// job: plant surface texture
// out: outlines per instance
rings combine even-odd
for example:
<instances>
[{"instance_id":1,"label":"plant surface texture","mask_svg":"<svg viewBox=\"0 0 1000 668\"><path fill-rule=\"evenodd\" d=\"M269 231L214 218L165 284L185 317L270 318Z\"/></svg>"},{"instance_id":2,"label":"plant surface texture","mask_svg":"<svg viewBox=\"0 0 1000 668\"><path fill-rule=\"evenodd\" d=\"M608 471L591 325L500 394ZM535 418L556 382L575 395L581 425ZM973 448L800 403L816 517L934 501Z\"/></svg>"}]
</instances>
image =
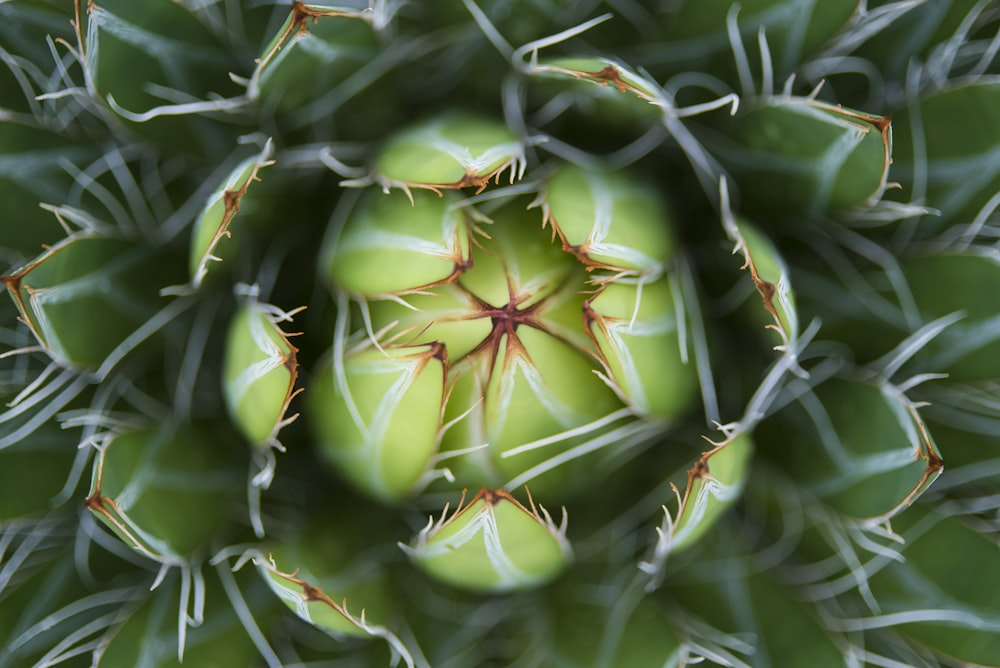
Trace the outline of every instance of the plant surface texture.
<instances>
[{"instance_id":1,"label":"plant surface texture","mask_svg":"<svg viewBox=\"0 0 1000 668\"><path fill-rule=\"evenodd\" d=\"M857 667L1000 666L1000 4L988 0L345 0L339 5L267 0L0 0L0 580L0 667L211 668L393 666L448 668Z\"/></svg>"}]
</instances>

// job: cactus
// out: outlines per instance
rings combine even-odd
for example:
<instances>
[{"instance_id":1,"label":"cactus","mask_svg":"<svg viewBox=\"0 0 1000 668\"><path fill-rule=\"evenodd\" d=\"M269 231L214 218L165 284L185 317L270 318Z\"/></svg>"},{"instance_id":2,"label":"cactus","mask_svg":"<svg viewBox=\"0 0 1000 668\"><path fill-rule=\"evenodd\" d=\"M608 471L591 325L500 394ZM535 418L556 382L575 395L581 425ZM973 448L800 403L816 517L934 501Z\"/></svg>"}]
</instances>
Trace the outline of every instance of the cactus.
<instances>
[{"instance_id":1,"label":"cactus","mask_svg":"<svg viewBox=\"0 0 1000 668\"><path fill-rule=\"evenodd\" d=\"M9 295L0 308L0 666L330 665L719 666L1000 666L1000 566L996 522L1000 360L1000 151L1000 13L993 3L942 0L571 3L482 0L322 4L96 0L0 2L0 279Z\"/></svg>"}]
</instances>

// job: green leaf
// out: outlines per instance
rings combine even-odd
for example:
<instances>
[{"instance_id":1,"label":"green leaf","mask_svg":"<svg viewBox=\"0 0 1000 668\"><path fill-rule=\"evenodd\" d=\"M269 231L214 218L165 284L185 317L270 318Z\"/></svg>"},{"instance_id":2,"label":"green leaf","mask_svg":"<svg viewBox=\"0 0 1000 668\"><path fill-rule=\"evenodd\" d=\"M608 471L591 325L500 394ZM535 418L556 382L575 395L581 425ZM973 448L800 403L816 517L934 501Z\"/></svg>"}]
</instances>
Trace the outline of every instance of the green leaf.
<instances>
[{"instance_id":1,"label":"green leaf","mask_svg":"<svg viewBox=\"0 0 1000 668\"><path fill-rule=\"evenodd\" d=\"M297 350L289 341L288 336L279 328L278 321L290 319L291 314L284 313L271 306L247 300L238 311L230 324L223 368L222 389L231 417L248 440L257 447L264 447L276 443L279 430L286 424L286 412L295 393L294 389L298 373L296 357Z\"/></svg>"},{"instance_id":2,"label":"green leaf","mask_svg":"<svg viewBox=\"0 0 1000 668\"><path fill-rule=\"evenodd\" d=\"M560 167L547 183L541 199L545 220L562 242L563 249L577 257L589 270L602 269L615 276L624 273L656 276L662 273L674 253L672 221L660 196L656 191L638 184L634 178L618 173L599 173L568 165Z\"/></svg>"},{"instance_id":3,"label":"green leaf","mask_svg":"<svg viewBox=\"0 0 1000 668\"><path fill-rule=\"evenodd\" d=\"M409 199L402 193L383 194L369 189L350 212L342 230L336 230L328 236L321 254L321 269L334 286L353 295L375 298L386 295L419 292L451 281L471 266L471 235L464 211L454 206L457 198L436 196L427 192L412 192Z\"/></svg>"},{"instance_id":4,"label":"green leaf","mask_svg":"<svg viewBox=\"0 0 1000 668\"><path fill-rule=\"evenodd\" d=\"M233 529L234 511L245 489L239 466L234 466L234 454L238 451L206 431L164 424L159 427L127 432L115 437L99 450L95 463L90 492L84 504L127 545L148 558L165 563L177 562L198 554L204 555L217 538Z\"/></svg>"},{"instance_id":5,"label":"green leaf","mask_svg":"<svg viewBox=\"0 0 1000 668\"><path fill-rule=\"evenodd\" d=\"M258 156L244 160L231 171L220 185L209 197L201 213L195 221L191 242L189 261L190 281L192 289L197 289L204 280L209 271L210 261L223 259L218 246L222 238L232 236L231 226L239 210L241 198L246 194L254 181L259 180L258 174L261 169L274 163L268 159L271 152L271 145L269 140Z\"/></svg>"},{"instance_id":6,"label":"green leaf","mask_svg":"<svg viewBox=\"0 0 1000 668\"><path fill-rule=\"evenodd\" d=\"M286 113L298 110L321 99L374 57L377 53L375 34L370 23L371 12L347 7L325 6L298 2L293 4L286 19L257 59L258 64L248 85L248 96L260 99Z\"/></svg>"},{"instance_id":7,"label":"green leaf","mask_svg":"<svg viewBox=\"0 0 1000 668\"><path fill-rule=\"evenodd\" d=\"M973 247L963 252L947 252L917 255L901 260L901 269L923 320L929 321L959 312L961 318L946 329L920 352L917 359L922 368L935 373L947 373L952 381L984 381L1000 377L1000 293L996 288L1000 283L1000 260L987 248L977 249Z\"/></svg>"},{"instance_id":8,"label":"green leaf","mask_svg":"<svg viewBox=\"0 0 1000 668\"><path fill-rule=\"evenodd\" d=\"M443 345L450 362L454 363L470 354L488 339L493 328L490 318L481 316L482 306L473 294L462 288L457 281L437 286L425 294L405 294L405 303L395 300L379 300L365 304L374 323L396 323L391 332L391 337L399 337L413 344L426 344L439 343ZM482 268L482 263L478 263L477 270Z\"/></svg>"},{"instance_id":9,"label":"green leaf","mask_svg":"<svg viewBox=\"0 0 1000 668\"><path fill-rule=\"evenodd\" d=\"M474 267L460 276L458 283L483 304L477 310L484 315L494 309L516 308L514 315L522 314L528 318L542 318L563 303L575 301L568 294L583 288L587 277L586 272L572 257L561 252L548 233L542 229L541 216L518 206L518 199L491 215L492 224L481 226L481 239L476 239L479 249L473 253Z\"/></svg>"},{"instance_id":10,"label":"green leaf","mask_svg":"<svg viewBox=\"0 0 1000 668\"><path fill-rule=\"evenodd\" d=\"M354 485L385 502L395 501L412 492L427 472L437 448L445 395L447 364L441 345L355 350L321 367L309 388L307 402L318 437L321 454Z\"/></svg>"},{"instance_id":11,"label":"green leaf","mask_svg":"<svg viewBox=\"0 0 1000 668\"><path fill-rule=\"evenodd\" d=\"M760 441L762 450L778 466L830 506L849 517L877 522L888 520L909 506L941 473L943 461L913 402L899 388L888 383L876 384L860 381L834 378L825 381L799 399L800 411L786 409L775 418L776 424Z\"/></svg>"},{"instance_id":12,"label":"green leaf","mask_svg":"<svg viewBox=\"0 0 1000 668\"><path fill-rule=\"evenodd\" d=\"M640 127L659 120L665 101L657 83L632 68L616 60L602 56L553 58L537 62L532 61L524 65L525 69L539 81L549 83L554 98L565 97L567 92L573 95L577 106L591 117L614 126L632 126Z\"/></svg>"},{"instance_id":13,"label":"green leaf","mask_svg":"<svg viewBox=\"0 0 1000 668\"><path fill-rule=\"evenodd\" d=\"M435 190L470 187L482 191L491 179L499 179L502 173L509 170L511 182L520 177L525 167L524 146L505 124L471 115L453 114L428 120L404 130L390 138L380 152L375 165L377 179L384 187L419 188Z\"/></svg>"},{"instance_id":14,"label":"green leaf","mask_svg":"<svg viewBox=\"0 0 1000 668\"><path fill-rule=\"evenodd\" d=\"M390 556L381 546L372 546L370 538L382 528L381 518L366 508L353 508L346 512L340 506L331 506L319 512L297 531L277 539L271 539L250 555L262 579L283 604L302 619L332 636L342 639L347 636L361 638L388 634L380 625L389 621L394 603L386 566ZM398 555L392 550L392 558Z\"/></svg>"},{"instance_id":15,"label":"green leaf","mask_svg":"<svg viewBox=\"0 0 1000 668\"><path fill-rule=\"evenodd\" d=\"M152 316L159 287L155 281L164 277L160 260L151 260L151 251L121 239L78 233L61 241L24 266L0 278L17 305L23 319L40 343L53 358L67 365L85 368L97 367L141 324Z\"/></svg>"},{"instance_id":16,"label":"green leaf","mask_svg":"<svg viewBox=\"0 0 1000 668\"><path fill-rule=\"evenodd\" d=\"M544 510L540 512L532 505L530 511L505 491L483 489L466 505L460 504L452 516L430 524L417 537L415 545L406 549L410 556L425 572L442 581L470 590L485 592L501 592L535 587L554 578L567 564L570 558L569 546L564 537L565 526L557 528Z\"/></svg>"},{"instance_id":17,"label":"green leaf","mask_svg":"<svg viewBox=\"0 0 1000 668\"><path fill-rule=\"evenodd\" d=\"M617 391L638 414L668 421L676 419L690 408L697 393L697 382L693 365L685 360L681 353L676 308L670 277L665 276L653 282L634 284L614 281L605 285L588 301L584 312L604 366Z\"/></svg>"},{"instance_id":18,"label":"green leaf","mask_svg":"<svg viewBox=\"0 0 1000 668\"><path fill-rule=\"evenodd\" d=\"M940 211L940 216L926 217L921 224L926 229L938 229L947 224L971 222L1000 190L1000 82L988 78L978 82L959 83L928 94L910 103L893 116L895 140L892 176L904 185L904 193L919 203Z\"/></svg>"},{"instance_id":19,"label":"green leaf","mask_svg":"<svg viewBox=\"0 0 1000 668\"><path fill-rule=\"evenodd\" d=\"M88 666L91 649L139 600L148 595L148 582L138 582L134 575L126 573L128 567L126 563L102 550L91 550L87 563L89 571L86 575L80 572L80 551L66 535L76 527L50 516L44 520L21 527L10 525L4 528L5 556L0 592L0 666L31 666L66 662L75 657L86 656ZM100 574L101 580L95 580L93 574Z\"/></svg>"},{"instance_id":20,"label":"green leaf","mask_svg":"<svg viewBox=\"0 0 1000 668\"><path fill-rule=\"evenodd\" d=\"M24 58L26 63L36 64L45 62L51 55L45 37L72 40L72 6L48 0L26 0L15 6L7 2L0 6L0 40L7 52ZM10 104L10 100L4 99L5 105ZM13 90L1 87L0 90Z\"/></svg>"},{"instance_id":21,"label":"green leaf","mask_svg":"<svg viewBox=\"0 0 1000 668\"><path fill-rule=\"evenodd\" d=\"M789 211L814 214L861 206L879 198L885 186L892 150L889 119L801 98L776 98L741 113L720 128L728 141L718 142L715 153L735 177L746 211L764 215L787 215Z\"/></svg>"},{"instance_id":22,"label":"green leaf","mask_svg":"<svg viewBox=\"0 0 1000 668\"><path fill-rule=\"evenodd\" d=\"M573 571L574 580L562 579L550 593L549 604L553 619L553 649L549 665L565 668L644 668L650 666L677 668L684 665L688 654L675 630L667 608L659 598L629 591L617 591L612 583L598 583L588 587L576 587L578 574Z\"/></svg>"},{"instance_id":23,"label":"green leaf","mask_svg":"<svg viewBox=\"0 0 1000 668\"><path fill-rule=\"evenodd\" d=\"M858 3L854 0L742 0L738 6L727 0L683 0L675 12L668 14L669 26L664 35L663 56L680 62L676 65L685 69L712 56L710 70L720 71L728 64L723 60L731 57L727 20L737 6L740 10L734 17L739 31L747 42L755 38L759 31L764 31L776 72L775 80L781 80L844 28L858 11Z\"/></svg>"},{"instance_id":24,"label":"green leaf","mask_svg":"<svg viewBox=\"0 0 1000 668\"><path fill-rule=\"evenodd\" d=\"M386 649L412 668L414 664L412 648L389 629L398 624L399 607L395 604L391 564L400 560L394 540L400 527L385 521L387 517L379 505L343 503L349 496L328 504L308 490L301 490L322 504L307 517L300 517L282 526L264 541L245 549L241 546L228 547L212 561L227 567L229 558L237 557L232 569L239 572L248 562L254 566L255 585L262 585L268 598L282 609L278 622L302 640L297 656L304 660L308 655L330 658L331 652L366 653L372 663L385 663L388 658L376 659ZM383 646L363 642L374 637L386 641Z\"/></svg>"},{"instance_id":25,"label":"green leaf","mask_svg":"<svg viewBox=\"0 0 1000 668\"><path fill-rule=\"evenodd\" d=\"M593 371L593 364L578 351L553 336L531 327L521 327L515 335L503 334L498 341L498 354L488 367L476 371L486 371L482 416L484 436L497 460L497 465L506 482L576 445L582 436L567 438L543 448L518 449L541 440L559 438L562 432L578 429L599 421L617 409L620 405L613 393ZM578 485L570 484L569 470L554 469L547 478L532 479L532 486L537 490L543 487L547 495L562 487L563 494Z\"/></svg>"},{"instance_id":26,"label":"green leaf","mask_svg":"<svg viewBox=\"0 0 1000 668\"><path fill-rule=\"evenodd\" d=\"M65 235L56 216L38 204L58 204L73 187L74 181L65 168L66 163L82 166L98 158L99 151L64 134L30 124L6 121L0 112L0 190L3 194L5 219L15 222L5 225L0 246L27 258L34 257L46 246L56 245ZM1 104L12 102L4 99Z\"/></svg>"},{"instance_id":27,"label":"green leaf","mask_svg":"<svg viewBox=\"0 0 1000 668\"><path fill-rule=\"evenodd\" d=\"M227 75L228 71L238 71L240 63L190 7L165 0L150 0L140 7L126 0L99 0L85 4L85 14L79 18L84 42L81 46L87 68L97 95L128 116L164 106L164 98L171 99L173 91L182 91L185 98L203 99L233 90L234 85ZM131 122L131 128L162 146L196 155L212 155L236 140L235 129L192 115L156 117L146 122Z\"/></svg>"},{"instance_id":28,"label":"green leaf","mask_svg":"<svg viewBox=\"0 0 1000 668\"><path fill-rule=\"evenodd\" d=\"M904 638L910 646L932 651L942 662L966 665L995 665L1000 654L1000 570L984 565L996 563L999 548L974 515L952 514L944 507L933 509L917 506L900 517L896 524L906 542L905 561L876 559L867 566L873 572L867 582L879 606L878 611L851 609L837 623L849 630L867 629L874 635L886 634Z\"/></svg>"},{"instance_id":29,"label":"green leaf","mask_svg":"<svg viewBox=\"0 0 1000 668\"><path fill-rule=\"evenodd\" d=\"M767 574L747 572L747 555L729 556L728 560L717 560L721 566L716 578L699 586L688 585L670 589L672 595L677 596L689 614L731 634L751 639L750 650L754 665L768 666L805 665L829 668L844 666L847 641L843 633L826 628L823 617L810 601L802 599L795 589Z\"/></svg>"},{"instance_id":30,"label":"green leaf","mask_svg":"<svg viewBox=\"0 0 1000 668\"><path fill-rule=\"evenodd\" d=\"M755 226L744 219L738 218L727 222L727 233L736 245L734 253L741 252L744 260L743 268L747 270L757 291L762 298L764 308L772 320L767 326L778 331L783 347L795 342L799 334L798 314L792 289L788 268L772 241Z\"/></svg>"},{"instance_id":31,"label":"green leaf","mask_svg":"<svg viewBox=\"0 0 1000 668\"><path fill-rule=\"evenodd\" d=\"M704 453L692 469L688 471L687 485L683 496L679 496L679 508L671 515L668 510L665 524L666 530L661 532L657 551L666 553L679 551L692 545L710 529L714 527L723 513L739 499L749 475L749 465L754 446L754 442L749 434L744 432L732 436L723 443Z\"/></svg>"},{"instance_id":32,"label":"green leaf","mask_svg":"<svg viewBox=\"0 0 1000 668\"><path fill-rule=\"evenodd\" d=\"M260 659L260 646L255 643L244 627L245 619L251 619L255 623L266 624L274 618L275 609L267 605L266 591L233 581L228 591L224 591L225 581L234 579L232 575L209 573L194 580L191 570L178 569L167 575L164 581L144 598L138 598L120 609L116 627L103 638L94 656L101 665L116 666L154 666L166 668L180 668L193 665L211 667L231 665L251 665ZM229 600L228 596L232 590L240 591L240 598ZM202 590L195 594L191 588Z\"/></svg>"},{"instance_id":33,"label":"green leaf","mask_svg":"<svg viewBox=\"0 0 1000 668\"><path fill-rule=\"evenodd\" d=\"M72 474L73 465L78 458L78 452L66 447L64 434L52 427L45 427L35 431L30 438L0 450L0 523L18 518L42 514L51 509Z\"/></svg>"}]
</instances>

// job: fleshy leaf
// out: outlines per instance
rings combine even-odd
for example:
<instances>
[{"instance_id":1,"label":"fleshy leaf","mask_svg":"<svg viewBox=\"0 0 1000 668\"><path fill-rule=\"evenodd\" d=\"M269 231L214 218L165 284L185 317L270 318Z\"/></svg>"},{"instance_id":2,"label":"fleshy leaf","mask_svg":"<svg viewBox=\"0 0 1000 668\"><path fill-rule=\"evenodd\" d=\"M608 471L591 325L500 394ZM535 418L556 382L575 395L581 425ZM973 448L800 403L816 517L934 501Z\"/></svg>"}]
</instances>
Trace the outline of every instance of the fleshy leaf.
<instances>
[{"instance_id":1,"label":"fleshy leaf","mask_svg":"<svg viewBox=\"0 0 1000 668\"><path fill-rule=\"evenodd\" d=\"M731 219L727 232L736 245L734 253L741 252L744 259L743 268L748 271L756 289L762 298L764 308L774 321L769 326L775 329L780 335L784 347L798 339L799 329L798 315L793 293L791 289L789 271L783 259L770 239L766 236L754 225L743 219Z\"/></svg>"},{"instance_id":2,"label":"fleshy leaf","mask_svg":"<svg viewBox=\"0 0 1000 668\"><path fill-rule=\"evenodd\" d=\"M440 197L428 192L414 192L409 199L401 193L384 194L369 189L352 210L340 234L328 239L322 254L324 258L322 269L333 285L353 295L372 297L420 291L453 280L471 265L471 235L464 213L454 206L455 197Z\"/></svg>"},{"instance_id":3,"label":"fleshy leaf","mask_svg":"<svg viewBox=\"0 0 1000 668\"><path fill-rule=\"evenodd\" d=\"M592 364L581 353L552 336L530 327L520 327L515 336L504 334L499 341L497 357L493 362L484 393L483 420L485 437L495 455L500 457L498 465L504 475L511 479L559 451L567 449L576 439L564 441L555 448L543 448L504 457L505 452L598 421L616 408L616 397L593 372ZM568 480L557 484L554 479L548 479L546 485L568 486ZM555 470L563 477L568 474ZM540 483L532 482L537 489Z\"/></svg>"},{"instance_id":4,"label":"fleshy leaf","mask_svg":"<svg viewBox=\"0 0 1000 668\"><path fill-rule=\"evenodd\" d=\"M954 381L979 381L1000 379L1000 260L988 247L977 250L973 247L964 252L945 252L912 256L901 261L901 268L922 319L928 322L958 312L962 317L927 344L917 357L922 368L933 373L946 373Z\"/></svg>"},{"instance_id":5,"label":"fleshy leaf","mask_svg":"<svg viewBox=\"0 0 1000 668\"><path fill-rule=\"evenodd\" d=\"M670 618L660 600L643 592L616 591L607 583L596 584L591 587L562 586L571 583L578 584L580 580L566 578L554 587L548 604L552 607L555 627L552 631L554 642L552 664L569 668L645 668L651 666L678 668L691 658L674 629ZM595 588L601 590L600 595L594 593Z\"/></svg>"},{"instance_id":6,"label":"fleshy leaf","mask_svg":"<svg viewBox=\"0 0 1000 668\"><path fill-rule=\"evenodd\" d=\"M447 365L443 345L432 344L424 346L392 347L380 351L372 348L347 354L343 361L324 365L313 380L307 397L320 443L321 453L352 483L383 501L395 501L412 492L428 469L437 448L443 410Z\"/></svg>"},{"instance_id":7,"label":"fleshy leaf","mask_svg":"<svg viewBox=\"0 0 1000 668\"><path fill-rule=\"evenodd\" d=\"M615 60L600 56L586 57L557 58L526 64L529 73L542 78L582 83L577 87L583 92L602 101L612 103L614 109L627 112L631 115L655 118L661 113L656 108L662 104L662 95L657 84L633 69Z\"/></svg>"},{"instance_id":8,"label":"fleshy leaf","mask_svg":"<svg viewBox=\"0 0 1000 668\"><path fill-rule=\"evenodd\" d=\"M704 453L694 467L688 471L687 485L676 512L666 514L665 528L661 531L656 551L661 554L675 552L690 546L715 525L721 515L738 500L749 475L750 458L753 452L753 441L750 434L744 432L733 436L722 444Z\"/></svg>"},{"instance_id":9,"label":"fleshy leaf","mask_svg":"<svg viewBox=\"0 0 1000 668\"><path fill-rule=\"evenodd\" d=\"M43 246L54 245L65 236L55 215L39 206L39 202L59 202L73 186L73 180L64 166L68 163L74 165L86 164L97 158L100 152L74 139L32 124L7 122L0 124L0 189L3 193L5 216L12 222L4 227L0 248L15 250L25 257L34 257ZM4 99L4 104L9 105L11 101Z\"/></svg>"},{"instance_id":10,"label":"fleshy leaf","mask_svg":"<svg viewBox=\"0 0 1000 668\"><path fill-rule=\"evenodd\" d=\"M276 443L278 431L285 425L289 404L294 395L297 376L296 348L289 342L288 336L277 326L280 320L290 319L290 314L283 313L271 306L247 300L238 310L229 327L223 370L222 389L232 418L246 438L258 448Z\"/></svg>"},{"instance_id":11,"label":"fleshy leaf","mask_svg":"<svg viewBox=\"0 0 1000 668\"><path fill-rule=\"evenodd\" d=\"M133 431L116 436L100 449L95 463L90 493L84 504L130 547L149 558L164 563L181 561L196 553L206 553L212 541L233 519L233 511L244 489L238 467L233 467L233 450L211 434L188 427L180 428L167 424L158 428Z\"/></svg>"},{"instance_id":12,"label":"fleshy leaf","mask_svg":"<svg viewBox=\"0 0 1000 668\"><path fill-rule=\"evenodd\" d=\"M896 387L888 383L878 385L860 381L832 378L799 399L802 411L794 421L789 407L776 420L786 420L779 431L770 432L764 450L782 468L823 501L847 516L876 523L888 520L910 505L941 473L943 461L914 404Z\"/></svg>"},{"instance_id":13,"label":"fleshy leaf","mask_svg":"<svg viewBox=\"0 0 1000 668\"><path fill-rule=\"evenodd\" d=\"M693 363L686 363L681 355L677 314L669 277L665 276L653 282L636 284L614 282L604 285L597 295L588 300L585 316L607 372L619 394L641 415L667 420L675 419L689 407L697 392Z\"/></svg>"},{"instance_id":14,"label":"fleshy leaf","mask_svg":"<svg viewBox=\"0 0 1000 668\"><path fill-rule=\"evenodd\" d=\"M388 619L391 600L388 582L376 551L371 550L370 539L378 524L377 517L368 522L351 522L365 515L365 509L357 509L345 514L334 507L324 510L293 534L270 540L263 546L249 555L269 588L299 617L333 635L361 637L372 634L365 629L369 622L376 624ZM364 611L364 621L347 610L348 601L360 611Z\"/></svg>"},{"instance_id":15,"label":"fleshy leaf","mask_svg":"<svg viewBox=\"0 0 1000 668\"><path fill-rule=\"evenodd\" d=\"M876 611L852 607L833 623L849 631L864 630L871 636L887 635L905 638L907 643L920 651L931 651L944 662L956 665L995 665L1000 652L1000 570L981 566L995 563L998 547L990 534L982 531L981 519L972 514L952 514L945 508L927 509L918 505L904 514L894 523L906 542L905 560L897 561L877 557L866 566L872 573L867 582L880 608Z\"/></svg>"},{"instance_id":16,"label":"fleshy leaf","mask_svg":"<svg viewBox=\"0 0 1000 668\"><path fill-rule=\"evenodd\" d=\"M191 287L196 290L201 284L209 271L210 261L219 259L217 247L222 239L231 235L231 225L239 209L241 198L246 194L262 168L274 163L268 159L271 152L271 145L269 141L258 156L243 161L230 172L222 184L213 192L195 223L192 238L189 264Z\"/></svg>"},{"instance_id":17,"label":"fleshy leaf","mask_svg":"<svg viewBox=\"0 0 1000 668\"><path fill-rule=\"evenodd\" d=\"M164 0L150 0L141 6L126 0L100 0L76 5L86 9L77 19L85 41L81 46L96 95L107 100L111 107L128 119L161 106L163 102L162 91L168 91L167 96L182 90L185 97L201 99L233 90L234 85L226 73L240 70L240 62L200 19L199 15L192 7ZM155 118L148 122L131 123L131 129L152 139L161 145L199 155L214 155L224 146L232 144L238 134L235 128L190 115Z\"/></svg>"},{"instance_id":18,"label":"fleshy leaf","mask_svg":"<svg viewBox=\"0 0 1000 668\"><path fill-rule=\"evenodd\" d=\"M34 432L30 438L0 450L0 523L20 517L40 515L51 508L70 476L77 453L64 447L64 433L53 428L43 428Z\"/></svg>"},{"instance_id":19,"label":"fleshy leaf","mask_svg":"<svg viewBox=\"0 0 1000 668\"><path fill-rule=\"evenodd\" d=\"M638 185L634 179L615 173L599 173L568 165L562 167L550 178L540 199L545 219L562 242L563 249L573 254L589 269L601 269L614 274L634 274L653 277L662 274L674 251L671 219L661 199L656 192Z\"/></svg>"},{"instance_id":20,"label":"fleshy leaf","mask_svg":"<svg viewBox=\"0 0 1000 668\"><path fill-rule=\"evenodd\" d=\"M248 94L252 99L260 98L279 107L283 111L293 111L316 102L376 55L375 34L370 24L372 12L349 7L338 7L294 2L285 21L259 57L257 66L248 84Z\"/></svg>"},{"instance_id":21,"label":"fleshy leaf","mask_svg":"<svg viewBox=\"0 0 1000 668\"><path fill-rule=\"evenodd\" d=\"M454 282L438 286L426 294L410 294L405 296L405 304L395 300L380 300L366 304L373 321L379 323L397 323L392 331L392 336L398 336L412 344L442 343L446 348L449 360L453 362L462 359L487 340L492 330L490 318L478 316L482 308L475 296Z\"/></svg>"},{"instance_id":22,"label":"fleshy leaf","mask_svg":"<svg viewBox=\"0 0 1000 668\"><path fill-rule=\"evenodd\" d=\"M653 51L685 70L700 62L711 71L724 71L732 62L729 21L748 42L762 32L766 36L775 72L775 80L781 81L811 54L815 53L851 21L859 11L856 0L829 0L804 4L794 0L756 0L738 3L739 13L734 12L735 5L728 0L683 0L676 11L665 14L668 22L661 45Z\"/></svg>"},{"instance_id":23,"label":"fleshy leaf","mask_svg":"<svg viewBox=\"0 0 1000 668\"><path fill-rule=\"evenodd\" d=\"M260 658L260 647L247 635L240 612L244 615L252 608L257 623L266 623L275 618L276 609L267 605L260 589L247 592L248 598L237 603L244 608L238 611L233 605L206 605L205 600L219 602L226 600L225 581L234 579L230 573L201 573L189 568L180 568L167 575L160 586L122 607L118 616L118 623L102 640L96 656L102 665L117 666L153 665L165 668L182 668L189 666L251 665Z\"/></svg>"},{"instance_id":24,"label":"fleshy leaf","mask_svg":"<svg viewBox=\"0 0 1000 668\"><path fill-rule=\"evenodd\" d=\"M946 224L971 222L992 200L992 209L997 209L996 195L1000 190L1000 84L995 77L951 86L911 102L892 118L897 136L893 162L893 178L901 181L906 195L939 212L922 220L923 229L938 229Z\"/></svg>"},{"instance_id":25,"label":"fleshy leaf","mask_svg":"<svg viewBox=\"0 0 1000 668\"><path fill-rule=\"evenodd\" d=\"M376 179L386 187L419 188L437 190L471 187L481 191L492 178L499 180L501 173L509 170L511 182L522 175L525 166L524 147L518 138L503 123L467 115L449 115L425 121L391 137L381 151L376 163Z\"/></svg>"},{"instance_id":26,"label":"fleshy leaf","mask_svg":"<svg viewBox=\"0 0 1000 668\"><path fill-rule=\"evenodd\" d=\"M545 510L527 509L506 491L483 489L466 505L461 505L452 516L430 524L418 536L415 545L406 549L410 556L425 572L447 583L467 589L485 592L501 592L535 587L554 578L567 564L570 558L570 550L564 534L565 526L557 528Z\"/></svg>"},{"instance_id":27,"label":"fleshy leaf","mask_svg":"<svg viewBox=\"0 0 1000 668\"><path fill-rule=\"evenodd\" d=\"M822 617L811 602L803 599L795 589L768 573L747 572L747 555L731 555L726 553L724 558L715 558L714 563L719 564L717 575L708 582L677 587L671 590L690 616L730 633L754 639L748 647L754 658L768 657L770 665L806 665L824 668L837 668L844 665L847 640L842 631L827 628Z\"/></svg>"},{"instance_id":28,"label":"fleshy leaf","mask_svg":"<svg viewBox=\"0 0 1000 668\"><path fill-rule=\"evenodd\" d=\"M89 654L89 645L97 637L112 630L123 609L127 610L149 594L147 580L137 583L127 575L119 581L121 586L109 587L96 596L91 582L85 580L79 569L79 551L72 542L59 539L69 526L50 519L25 525L19 531L15 523L5 527L5 547L3 603L0 607L0 665L11 666L39 665L61 655ZM88 568L92 571L121 573L123 562L104 550L95 550L89 555ZM30 558L22 559L26 552L30 552Z\"/></svg>"},{"instance_id":29,"label":"fleshy leaf","mask_svg":"<svg viewBox=\"0 0 1000 668\"><path fill-rule=\"evenodd\" d=\"M765 215L786 214L791 210L814 214L860 206L877 199L885 188L891 154L891 136L888 118L858 112L804 98L777 98L744 111L723 126L722 130L727 139L716 146L715 154L733 174L739 187L745 210Z\"/></svg>"},{"instance_id":30,"label":"fleshy leaf","mask_svg":"<svg viewBox=\"0 0 1000 668\"><path fill-rule=\"evenodd\" d=\"M64 239L21 268L0 278L16 303L23 319L41 344L54 359L71 366L87 368L97 367L142 323L153 316L159 287L154 281L162 278L159 261L150 265L151 251L121 239L83 234L78 234Z\"/></svg>"}]
</instances>

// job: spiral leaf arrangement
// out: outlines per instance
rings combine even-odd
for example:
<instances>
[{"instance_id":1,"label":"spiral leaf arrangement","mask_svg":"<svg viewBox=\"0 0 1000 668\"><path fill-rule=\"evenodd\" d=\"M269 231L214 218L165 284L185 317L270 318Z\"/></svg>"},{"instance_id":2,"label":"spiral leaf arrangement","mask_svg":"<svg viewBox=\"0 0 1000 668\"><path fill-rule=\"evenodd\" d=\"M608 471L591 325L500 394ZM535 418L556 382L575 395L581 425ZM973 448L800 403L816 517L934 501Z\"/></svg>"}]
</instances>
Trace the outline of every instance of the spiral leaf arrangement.
<instances>
[{"instance_id":1,"label":"spiral leaf arrangement","mask_svg":"<svg viewBox=\"0 0 1000 668\"><path fill-rule=\"evenodd\" d=\"M469 0L435 3L272 4L182 0L18 0L0 4L0 278L10 297L0 307L0 666L299 666L304 665L517 666L1000 666L1000 452L1000 9L986 0L584 2Z\"/></svg>"}]
</instances>

